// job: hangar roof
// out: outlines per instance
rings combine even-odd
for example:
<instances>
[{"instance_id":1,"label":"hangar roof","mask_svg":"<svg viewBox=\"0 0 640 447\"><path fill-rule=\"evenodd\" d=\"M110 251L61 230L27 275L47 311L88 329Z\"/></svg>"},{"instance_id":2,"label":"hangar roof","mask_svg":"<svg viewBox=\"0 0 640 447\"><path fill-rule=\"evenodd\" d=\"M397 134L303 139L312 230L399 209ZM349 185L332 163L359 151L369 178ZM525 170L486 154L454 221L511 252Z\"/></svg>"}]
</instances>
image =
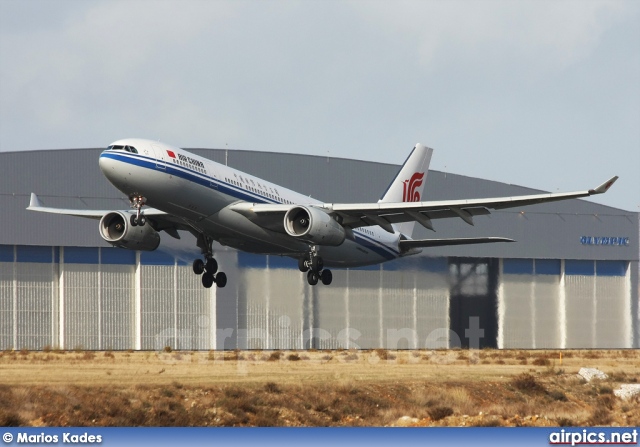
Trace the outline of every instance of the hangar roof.
<instances>
[{"instance_id":1,"label":"hangar roof","mask_svg":"<svg viewBox=\"0 0 640 447\"><path fill-rule=\"evenodd\" d=\"M495 211L489 216L477 216L473 228L458 219L439 220L434 222L436 234L417 225L413 238L495 236L511 237L519 243L431 248L424 253L440 256L639 260L639 214L581 200L571 200L509 210ZM129 201L102 176L97 161L102 148L0 153L0 229L0 245L107 246L97 232L97 221L25 211L31 192L36 192L45 206L97 209L129 209ZM327 202L376 202L398 170L398 165L387 164L330 157L224 149L187 149L197 154ZM492 197L531 194L542 192L530 188L437 171L429 171L424 196L428 200ZM584 237L629 237L629 246L599 246L583 244L580 239ZM170 238L163 234L163 241Z\"/></svg>"}]
</instances>

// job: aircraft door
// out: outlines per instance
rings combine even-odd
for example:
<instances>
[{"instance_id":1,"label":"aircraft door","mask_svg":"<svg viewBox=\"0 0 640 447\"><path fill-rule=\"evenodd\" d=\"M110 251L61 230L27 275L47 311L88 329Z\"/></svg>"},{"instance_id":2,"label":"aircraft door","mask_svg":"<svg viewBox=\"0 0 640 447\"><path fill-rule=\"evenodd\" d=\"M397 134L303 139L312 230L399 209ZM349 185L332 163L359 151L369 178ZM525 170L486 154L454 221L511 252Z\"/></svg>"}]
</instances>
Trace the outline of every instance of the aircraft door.
<instances>
[{"instance_id":1,"label":"aircraft door","mask_svg":"<svg viewBox=\"0 0 640 447\"><path fill-rule=\"evenodd\" d=\"M163 150L160 146L154 145L152 145L153 150L155 154L156 160L156 169L162 170L166 170L166 166L164 162L167 162L167 158L168 156L165 150Z\"/></svg>"}]
</instances>

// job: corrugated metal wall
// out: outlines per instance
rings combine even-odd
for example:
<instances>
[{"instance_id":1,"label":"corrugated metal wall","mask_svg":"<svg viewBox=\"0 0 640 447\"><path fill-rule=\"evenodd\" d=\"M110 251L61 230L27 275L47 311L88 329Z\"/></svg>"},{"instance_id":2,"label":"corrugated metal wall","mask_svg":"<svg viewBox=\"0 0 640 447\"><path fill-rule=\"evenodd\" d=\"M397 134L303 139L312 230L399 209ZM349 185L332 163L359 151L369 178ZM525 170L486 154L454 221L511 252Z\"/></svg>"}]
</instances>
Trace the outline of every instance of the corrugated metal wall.
<instances>
[{"instance_id":1,"label":"corrugated metal wall","mask_svg":"<svg viewBox=\"0 0 640 447\"><path fill-rule=\"evenodd\" d=\"M628 263L621 261L598 261L570 260L564 261L508 259L502 261L502 278L499 291L499 318L500 322L499 347L504 348L628 348L633 347L631 270Z\"/></svg>"},{"instance_id":2,"label":"corrugated metal wall","mask_svg":"<svg viewBox=\"0 0 640 447\"><path fill-rule=\"evenodd\" d=\"M458 309L465 317L473 314L473 299L487 283L486 269L460 270L470 264L470 259L415 257L365 269L335 270L333 285L310 287L292 259L251 255L223 249L217 256L231 280L226 289L204 289L188 263L161 252L138 253L108 248L2 246L0 252L0 349L41 349L47 346L69 349L129 349L160 350L167 346L176 349L198 350L215 349L287 349L386 348L390 349L454 347L466 334L451 332L451 297L469 295L469 309ZM500 259L497 293L498 340L485 340L485 344L506 348L633 348L633 309L631 269L627 261L611 261ZM472 325L463 321L460 331Z\"/></svg>"},{"instance_id":3,"label":"corrugated metal wall","mask_svg":"<svg viewBox=\"0 0 640 447\"><path fill-rule=\"evenodd\" d=\"M334 270L333 282L330 287L323 286L309 287L293 261L287 267L271 265L275 257L262 257L264 266L258 265L250 255L242 255L248 267L242 271L243 278L237 289L239 336L238 347L245 349L301 349L305 348L326 349L419 348L448 346L449 295L448 274L446 269L436 272L413 268L408 271L400 269L386 270L378 266L366 269Z\"/></svg>"}]
</instances>

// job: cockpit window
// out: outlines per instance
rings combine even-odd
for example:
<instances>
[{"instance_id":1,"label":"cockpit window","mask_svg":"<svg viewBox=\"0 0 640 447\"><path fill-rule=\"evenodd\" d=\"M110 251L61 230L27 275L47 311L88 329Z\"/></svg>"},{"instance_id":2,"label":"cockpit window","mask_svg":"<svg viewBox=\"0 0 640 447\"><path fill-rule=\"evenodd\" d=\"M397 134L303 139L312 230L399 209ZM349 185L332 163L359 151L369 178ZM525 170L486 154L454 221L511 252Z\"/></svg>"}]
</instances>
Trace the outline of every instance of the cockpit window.
<instances>
[{"instance_id":1,"label":"cockpit window","mask_svg":"<svg viewBox=\"0 0 640 447\"><path fill-rule=\"evenodd\" d=\"M111 145L107 147L107 150L124 150L131 153L138 154L138 152L136 148L132 146L112 145Z\"/></svg>"}]
</instances>

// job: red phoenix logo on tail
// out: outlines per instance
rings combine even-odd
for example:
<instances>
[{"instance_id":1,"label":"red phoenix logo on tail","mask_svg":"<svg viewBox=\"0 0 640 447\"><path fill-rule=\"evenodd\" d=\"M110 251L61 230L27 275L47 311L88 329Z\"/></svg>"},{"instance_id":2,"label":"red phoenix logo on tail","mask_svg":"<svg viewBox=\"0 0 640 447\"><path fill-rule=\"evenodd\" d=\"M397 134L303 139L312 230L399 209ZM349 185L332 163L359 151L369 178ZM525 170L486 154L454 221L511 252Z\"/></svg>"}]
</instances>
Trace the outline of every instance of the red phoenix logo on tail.
<instances>
[{"instance_id":1,"label":"red phoenix logo on tail","mask_svg":"<svg viewBox=\"0 0 640 447\"><path fill-rule=\"evenodd\" d=\"M419 202L421 199L421 195L417 190L423 183L424 177L424 173L419 173L417 172L412 175L410 179L403 181L403 202Z\"/></svg>"}]
</instances>

